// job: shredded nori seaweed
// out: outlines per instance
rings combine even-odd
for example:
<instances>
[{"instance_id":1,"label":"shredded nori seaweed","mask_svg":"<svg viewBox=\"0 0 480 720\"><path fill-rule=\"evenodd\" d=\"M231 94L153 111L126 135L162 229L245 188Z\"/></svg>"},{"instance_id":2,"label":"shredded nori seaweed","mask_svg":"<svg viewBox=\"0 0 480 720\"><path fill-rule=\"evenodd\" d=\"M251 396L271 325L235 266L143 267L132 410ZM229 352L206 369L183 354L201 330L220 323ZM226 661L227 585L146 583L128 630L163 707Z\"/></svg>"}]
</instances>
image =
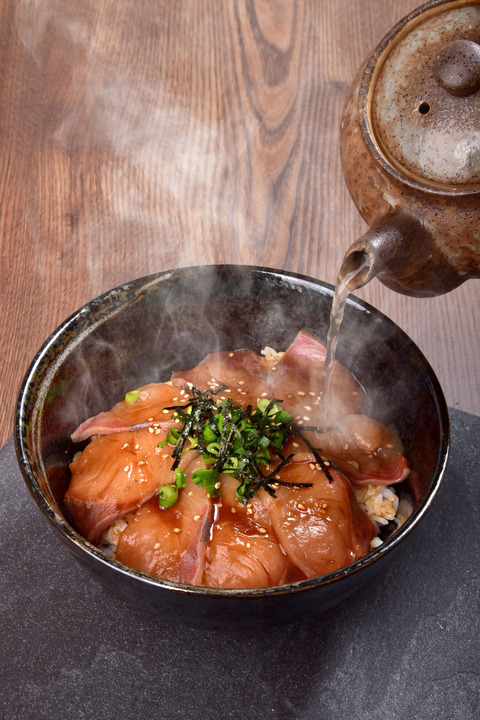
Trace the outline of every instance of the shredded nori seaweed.
<instances>
[{"instance_id":1,"label":"shredded nori seaweed","mask_svg":"<svg viewBox=\"0 0 480 720\"><path fill-rule=\"evenodd\" d=\"M329 481L333 479L324 460L293 421L291 415L281 408L282 400L277 398L259 401L255 410L250 405L245 409L228 399L218 402L214 397L228 387L222 384L218 389L203 392L195 387L189 388L190 399L186 404L166 408L175 412L178 421L183 425L172 454L173 461L172 470L177 468L188 439L192 442L202 456L211 473L226 473L240 479L236 492L237 498L245 504L262 488L275 498L275 488L279 486L298 487L312 487L312 483L295 483L282 481L275 477L291 460L295 455L283 456L283 450L289 436L294 433L304 441ZM278 462L271 471L264 473L264 468L269 467L276 456ZM199 484L203 484L201 471L197 471L195 481Z\"/></svg>"}]
</instances>

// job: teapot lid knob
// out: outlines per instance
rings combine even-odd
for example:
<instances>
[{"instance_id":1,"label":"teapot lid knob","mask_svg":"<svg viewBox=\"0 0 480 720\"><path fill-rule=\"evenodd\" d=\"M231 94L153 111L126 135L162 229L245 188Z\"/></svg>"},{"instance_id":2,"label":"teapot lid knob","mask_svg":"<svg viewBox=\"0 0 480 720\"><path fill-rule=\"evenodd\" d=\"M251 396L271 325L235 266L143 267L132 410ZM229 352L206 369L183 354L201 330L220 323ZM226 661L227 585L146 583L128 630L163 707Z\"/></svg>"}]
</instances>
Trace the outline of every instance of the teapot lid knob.
<instances>
[{"instance_id":1,"label":"teapot lid knob","mask_svg":"<svg viewBox=\"0 0 480 720\"><path fill-rule=\"evenodd\" d=\"M452 95L459 97L465 97L473 94L480 89L480 44L471 40L459 39L449 43L442 48L436 57L433 69L434 76L438 84Z\"/></svg>"}]
</instances>

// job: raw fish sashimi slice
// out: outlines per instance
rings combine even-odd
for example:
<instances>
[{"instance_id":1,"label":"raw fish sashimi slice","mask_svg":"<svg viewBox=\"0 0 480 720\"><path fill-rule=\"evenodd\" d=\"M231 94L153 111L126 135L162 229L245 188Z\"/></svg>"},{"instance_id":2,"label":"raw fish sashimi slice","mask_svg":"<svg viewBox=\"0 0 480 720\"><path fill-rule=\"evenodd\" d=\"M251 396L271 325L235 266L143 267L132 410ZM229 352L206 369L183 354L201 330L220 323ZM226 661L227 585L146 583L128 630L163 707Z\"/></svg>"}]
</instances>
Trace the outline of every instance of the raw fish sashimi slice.
<instances>
[{"instance_id":1,"label":"raw fish sashimi slice","mask_svg":"<svg viewBox=\"0 0 480 720\"><path fill-rule=\"evenodd\" d=\"M279 487L274 499L262 490L262 499L269 509L271 520L279 541L292 563L308 577L320 576L337 570L366 555L370 549L370 541L377 534L373 524L357 503L349 481L338 471L332 470L333 483L329 481L323 472L317 469L313 463L293 463L279 473L281 480L289 482L313 482L312 488L291 488Z\"/></svg>"},{"instance_id":2,"label":"raw fish sashimi slice","mask_svg":"<svg viewBox=\"0 0 480 720\"><path fill-rule=\"evenodd\" d=\"M213 513L211 500L207 494L205 488L197 486L191 479L187 479L187 484L180 494L178 502L170 508L164 509L159 507L157 499L153 498L139 509L120 535L116 550L116 559L124 564L146 573L173 581L195 585L201 584L205 563L206 544L209 536Z\"/></svg>"},{"instance_id":3,"label":"raw fish sashimi slice","mask_svg":"<svg viewBox=\"0 0 480 720\"><path fill-rule=\"evenodd\" d=\"M235 498L235 489L239 484L237 479L222 474L221 479L222 499L218 517L213 526L210 540L207 547L204 583L207 587L230 588L251 588L275 586L283 583L289 564L287 557L280 547L269 517L268 511L256 497L246 506Z\"/></svg>"},{"instance_id":4,"label":"raw fish sashimi slice","mask_svg":"<svg viewBox=\"0 0 480 720\"><path fill-rule=\"evenodd\" d=\"M173 373L171 381L181 389L186 385L194 386L203 392L209 390L216 392L221 385L226 384L228 389L219 392L219 398L228 397L236 405L246 407L251 404L255 407L257 400L265 389L266 378L270 365L265 358L250 350L243 349L229 352L218 352L210 354L196 366L191 369Z\"/></svg>"},{"instance_id":5,"label":"raw fish sashimi slice","mask_svg":"<svg viewBox=\"0 0 480 720\"><path fill-rule=\"evenodd\" d=\"M395 429L365 415L349 415L337 420L334 428L323 432L301 431L323 458L333 461L336 466L345 473L354 484L391 484L398 483L406 479L410 471L408 461L404 455L401 442ZM292 438L284 449L287 454L292 451L296 453L295 461L313 459L311 452L299 439ZM291 446L296 442L296 448Z\"/></svg>"},{"instance_id":6,"label":"raw fish sashimi slice","mask_svg":"<svg viewBox=\"0 0 480 720\"><path fill-rule=\"evenodd\" d=\"M114 434L99 436L91 441L77 458L70 465L71 479L65 498L65 504L71 519L78 531L90 542L96 543L103 531L116 520L130 513L151 497L159 486L173 482L172 459L168 446L158 453L156 446L166 438L167 431L150 432L147 428L131 432L118 432Z\"/></svg>"},{"instance_id":7,"label":"raw fish sashimi slice","mask_svg":"<svg viewBox=\"0 0 480 720\"><path fill-rule=\"evenodd\" d=\"M172 412L166 410L169 406L183 404L185 400L184 396L180 394L178 388L169 383L152 383L139 388L133 392L138 393L138 398L134 402L119 401L109 412L102 412L88 419L79 426L72 435L73 442L80 441L96 435L103 435L130 430L155 424L165 428L173 426Z\"/></svg>"}]
</instances>

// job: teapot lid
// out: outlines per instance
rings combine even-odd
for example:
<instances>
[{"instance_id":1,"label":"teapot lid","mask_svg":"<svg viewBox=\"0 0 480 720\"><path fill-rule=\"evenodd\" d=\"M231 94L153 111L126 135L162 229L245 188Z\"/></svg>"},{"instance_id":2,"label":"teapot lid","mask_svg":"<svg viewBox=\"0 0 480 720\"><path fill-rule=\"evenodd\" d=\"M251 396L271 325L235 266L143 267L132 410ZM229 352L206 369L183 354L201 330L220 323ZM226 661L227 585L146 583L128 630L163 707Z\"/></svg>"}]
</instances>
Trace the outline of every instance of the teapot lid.
<instances>
[{"instance_id":1,"label":"teapot lid","mask_svg":"<svg viewBox=\"0 0 480 720\"><path fill-rule=\"evenodd\" d=\"M480 184L480 0L431 0L398 24L379 46L364 78L368 80L367 99L367 116L370 130L381 153L403 175L422 184L429 184L439 188L465 190Z\"/></svg>"}]
</instances>

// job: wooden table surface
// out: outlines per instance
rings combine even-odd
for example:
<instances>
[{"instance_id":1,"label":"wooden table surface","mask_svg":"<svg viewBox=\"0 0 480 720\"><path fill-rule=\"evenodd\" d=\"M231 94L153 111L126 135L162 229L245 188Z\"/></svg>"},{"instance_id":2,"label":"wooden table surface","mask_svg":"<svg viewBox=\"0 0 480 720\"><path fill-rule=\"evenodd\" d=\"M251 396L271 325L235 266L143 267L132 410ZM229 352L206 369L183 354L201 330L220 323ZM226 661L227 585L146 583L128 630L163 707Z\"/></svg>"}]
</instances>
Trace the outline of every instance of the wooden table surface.
<instances>
[{"instance_id":1,"label":"wooden table surface","mask_svg":"<svg viewBox=\"0 0 480 720\"><path fill-rule=\"evenodd\" d=\"M0 0L0 254L0 334L2 353L0 388L0 447L11 434L16 395L25 370L40 345L62 320L94 296L129 279L176 266L217 263L255 264L303 273L334 283L345 250L366 229L344 184L339 157L339 124L346 93L362 60L398 20L420 3L414 0L141 0ZM397 295L375 280L357 294L385 312L415 340L437 373L450 406L480 415L479 369L480 281L471 280L447 295L425 300Z\"/></svg>"}]
</instances>

